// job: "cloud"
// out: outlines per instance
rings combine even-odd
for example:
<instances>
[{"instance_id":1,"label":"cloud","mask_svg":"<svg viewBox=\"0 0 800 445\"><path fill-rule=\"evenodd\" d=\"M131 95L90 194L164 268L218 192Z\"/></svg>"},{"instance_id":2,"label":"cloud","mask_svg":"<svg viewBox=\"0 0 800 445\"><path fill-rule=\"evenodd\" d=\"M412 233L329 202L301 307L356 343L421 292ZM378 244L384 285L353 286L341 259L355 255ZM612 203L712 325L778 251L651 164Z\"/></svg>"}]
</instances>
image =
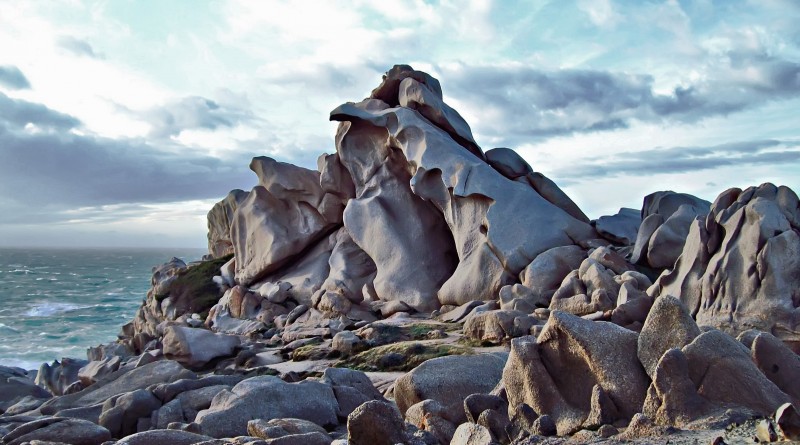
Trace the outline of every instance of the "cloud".
<instances>
[{"instance_id":1,"label":"cloud","mask_svg":"<svg viewBox=\"0 0 800 445\"><path fill-rule=\"evenodd\" d=\"M4 126L10 126L19 128L23 128L30 124L40 129L57 130L66 131L77 127L81 124L79 120L73 117L53 110L43 105L11 98L0 92L0 131Z\"/></svg>"},{"instance_id":2,"label":"cloud","mask_svg":"<svg viewBox=\"0 0 800 445\"><path fill-rule=\"evenodd\" d=\"M150 109L143 113L143 117L151 126L150 137L161 138L179 135L183 130L198 129L213 130L224 127L233 127L240 123L246 122L255 119L253 113L247 109L238 107L234 105L223 105L210 99L198 96L191 96L172 101L162 106Z\"/></svg>"},{"instance_id":3,"label":"cloud","mask_svg":"<svg viewBox=\"0 0 800 445\"><path fill-rule=\"evenodd\" d=\"M75 55L89 57L95 59L104 59L103 55L95 52L92 46L87 41L70 36L64 36L58 39L57 43L59 47Z\"/></svg>"},{"instance_id":4,"label":"cloud","mask_svg":"<svg viewBox=\"0 0 800 445\"><path fill-rule=\"evenodd\" d=\"M14 66L0 66L0 85L1 85L13 90L25 89L29 89L31 86L28 80L18 68Z\"/></svg>"},{"instance_id":5,"label":"cloud","mask_svg":"<svg viewBox=\"0 0 800 445\"><path fill-rule=\"evenodd\" d=\"M246 167L251 156L247 154L235 154L225 158L215 157L180 146L155 146L140 139L113 139L87 134L77 119L50 109L42 105L10 98L0 93L0 206L8 211L0 212L0 223L4 223L71 218L65 213L59 216L58 212L76 208L126 204L159 203L220 198L232 188L248 188L255 183L255 177Z\"/></svg>"},{"instance_id":6,"label":"cloud","mask_svg":"<svg viewBox=\"0 0 800 445\"><path fill-rule=\"evenodd\" d=\"M554 136L628 128L634 121L660 123L696 123L710 117L722 116L759 107L768 102L800 96L800 63L774 55L761 46L732 48L710 57L701 77L672 86L668 92L655 88L655 76L602 70L578 69L544 70L516 63L485 65L451 64L439 67L446 95L454 97L475 120L474 130L492 144L517 145Z\"/></svg>"},{"instance_id":7,"label":"cloud","mask_svg":"<svg viewBox=\"0 0 800 445\"><path fill-rule=\"evenodd\" d=\"M660 174L686 173L732 166L749 166L792 163L800 163L800 141L785 141L770 139L766 140L741 141L710 146L673 147L624 152L606 156L584 158L580 163L553 171L553 177L576 181L606 177L629 176L648 176Z\"/></svg>"}]
</instances>

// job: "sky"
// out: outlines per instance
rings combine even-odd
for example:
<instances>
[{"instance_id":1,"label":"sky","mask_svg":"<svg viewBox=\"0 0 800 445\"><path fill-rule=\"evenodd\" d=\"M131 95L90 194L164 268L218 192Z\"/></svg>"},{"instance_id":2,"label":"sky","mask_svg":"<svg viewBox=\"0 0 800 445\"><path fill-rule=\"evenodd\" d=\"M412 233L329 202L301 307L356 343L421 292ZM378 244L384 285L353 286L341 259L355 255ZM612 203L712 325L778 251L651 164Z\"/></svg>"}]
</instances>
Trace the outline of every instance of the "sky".
<instances>
[{"instance_id":1,"label":"sky","mask_svg":"<svg viewBox=\"0 0 800 445\"><path fill-rule=\"evenodd\" d=\"M251 189L258 180L247 167L252 156L267 156L313 169L320 153L333 153L335 128L327 116L338 104L364 99L393 64L409 64L440 79L446 101L467 119L481 148L512 147L537 170L557 182L591 218L614 213L621 207L641 208L643 196L662 189L690 193L711 201L725 189L771 182L800 191L800 1L795 0L620 1L616 0L499 1L349 0L338 1L47 0L0 2L0 246L83 247L205 247L207 211L232 188Z\"/></svg>"}]
</instances>

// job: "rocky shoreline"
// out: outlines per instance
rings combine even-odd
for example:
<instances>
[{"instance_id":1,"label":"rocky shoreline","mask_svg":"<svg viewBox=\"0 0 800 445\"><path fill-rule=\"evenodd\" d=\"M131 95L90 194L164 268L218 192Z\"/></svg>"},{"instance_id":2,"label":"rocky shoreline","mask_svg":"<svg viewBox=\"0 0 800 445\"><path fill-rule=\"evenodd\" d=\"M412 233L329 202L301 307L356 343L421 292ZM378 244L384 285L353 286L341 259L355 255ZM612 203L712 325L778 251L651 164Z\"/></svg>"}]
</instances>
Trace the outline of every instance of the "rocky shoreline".
<instances>
[{"instance_id":1,"label":"rocky shoreline","mask_svg":"<svg viewBox=\"0 0 800 445\"><path fill-rule=\"evenodd\" d=\"M591 221L557 185L508 148L480 149L464 119L444 102L438 80L400 64L391 69L367 100L337 106L330 118L338 123L335 154L319 156L317 172L259 156L250 163L259 183L249 192L234 189L208 213L209 256L189 265L176 258L153 269L152 286L133 320L123 327L117 342L88 349L87 360L70 358L42 366L34 377L24 370L0 366L0 436L4 444L348 444L441 444L466 445L560 443L746 443L800 440L800 203L792 190L770 184L724 191L711 203L687 194L664 191L645 196L641 207Z\"/></svg>"}]
</instances>

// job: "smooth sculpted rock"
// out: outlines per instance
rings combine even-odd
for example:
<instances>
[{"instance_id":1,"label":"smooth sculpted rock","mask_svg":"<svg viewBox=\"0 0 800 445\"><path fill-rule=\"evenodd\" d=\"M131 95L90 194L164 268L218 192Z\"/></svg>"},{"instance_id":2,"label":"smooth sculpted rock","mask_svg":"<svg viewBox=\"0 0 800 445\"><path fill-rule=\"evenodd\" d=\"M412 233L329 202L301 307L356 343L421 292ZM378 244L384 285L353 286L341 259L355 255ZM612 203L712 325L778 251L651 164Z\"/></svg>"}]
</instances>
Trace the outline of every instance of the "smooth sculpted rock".
<instances>
[{"instance_id":1,"label":"smooth sculpted rock","mask_svg":"<svg viewBox=\"0 0 800 445\"><path fill-rule=\"evenodd\" d=\"M786 345L774 336L765 332L758 332L750 345L751 355L753 361L766 377L774 383L784 392L793 398L793 403L800 407L800 357L789 349Z\"/></svg>"},{"instance_id":2,"label":"smooth sculpted rock","mask_svg":"<svg viewBox=\"0 0 800 445\"><path fill-rule=\"evenodd\" d=\"M609 322L593 322L562 312L554 311L538 338L522 337L512 340L510 356L503 373L503 382L509 401L509 417L513 416L515 408L524 403L532 408L538 414L548 414L555 420L560 435L576 432L589 416L592 410L592 393L597 384L617 411L617 420L627 420L641 409L650 381L636 356L637 334Z\"/></svg>"},{"instance_id":3,"label":"smooth sculpted rock","mask_svg":"<svg viewBox=\"0 0 800 445\"><path fill-rule=\"evenodd\" d=\"M653 378L656 367L664 352L672 348L681 348L688 344L700 335L700 330L685 305L675 297L666 295L656 299L646 319L638 338L637 355L648 375Z\"/></svg>"},{"instance_id":4,"label":"smooth sculpted rock","mask_svg":"<svg viewBox=\"0 0 800 445\"><path fill-rule=\"evenodd\" d=\"M631 259L632 262L648 265L655 268L662 268L671 267L680 254L688 233L690 225L695 218L708 213L711 203L691 195L669 191L659 191L645 197L641 213L641 224L637 236Z\"/></svg>"},{"instance_id":5,"label":"smooth sculpted rock","mask_svg":"<svg viewBox=\"0 0 800 445\"><path fill-rule=\"evenodd\" d=\"M337 151L355 179L358 198L350 201L345 212L345 224L355 240L375 261L378 269L375 287L382 299L386 293L380 290L387 259L379 259L377 255L403 258L403 264L414 264L419 277L414 277L416 287L426 286L437 291L440 304L459 305L471 300L494 299L501 287L516 281L516 276L539 254L550 248L597 238L597 234L590 225L575 218L543 197L530 185L510 180L456 141L449 133L415 110L372 99L342 105L331 112L331 119L341 122L337 136ZM407 256L401 254L408 249L403 243L389 255L386 246L367 247L367 239L386 240L387 233L370 233L373 237L360 236L365 232L367 217L372 227L397 226L410 218L395 218L388 223L388 209L394 215L416 215L413 234L426 227L425 236L414 238L414 252ZM426 205L423 219L412 206L381 203L379 196L402 187L405 201L422 200ZM429 88L412 77L405 77L398 86L399 105L409 100L403 96L405 91ZM458 262L456 270L443 266L449 246L454 246ZM396 276L407 289L409 273L405 272ZM435 281L428 278L432 271L440 272ZM452 233L452 241L442 246L444 240L449 240L447 232ZM403 185L393 184L400 179Z\"/></svg>"},{"instance_id":6,"label":"smooth sculpted rock","mask_svg":"<svg viewBox=\"0 0 800 445\"><path fill-rule=\"evenodd\" d=\"M347 229L343 227L336 234L336 243L328 260L330 272L318 293L318 301L324 301L325 297L333 296L346 299L351 305L361 303L364 299L364 286L371 286L375 277L376 267L372 259L354 242ZM327 308L333 312L338 312L331 308Z\"/></svg>"},{"instance_id":7,"label":"smooth sculpted rock","mask_svg":"<svg viewBox=\"0 0 800 445\"><path fill-rule=\"evenodd\" d=\"M200 427L201 433L218 438L246 435L248 420L259 419L268 420L280 418L295 418L307 420L324 427L337 425L337 402L331 386L315 381L307 380L296 383L287 383L275 377L263 376L246 379L233 387L231 391L223 391L215 396L209 408L198 413L195 421Z\"/></svg>"},{"instance_id":8,"label":"smooth sculpted rock","mask_svg":"<svg viewBox=\"0 0 800 445\"><path fill-rule=\"evenodd\" d=\"M45 441L78 445L96 445L111 440L111 435L107 429L85 420L66 418L44 418L21 425L3 437L3 443L7 445L20 445L34 441Z\"/></svg>"},{"instance_id":9,"label":"smooth sculpted rock","mask_svg":"<svg viewBox=\"0 0 800 445\"><path fill-rule=\"evenodd\" d=\"M636 241L639 228L642 222L641 211L629 208L620 208L617 214L603 216L592 222L598 232L602 237L622 246L627 246L634 245Z\"/></svg>"},{"instance_id":10,"label":"smooth sculpted rock","mask_svg":"<svg viewBox=\"0 0 800 445\"><path fill-rule=\"evenodd\" d=\"M488 393L493 390L502 377L505 359L493 354L469 356L451 356L429 359L410 372L399 378L395 383L394 396L401 413L405 414L409 407L424 400L431 399L436 401L444 408L443 417L456 424L466 421L466 415L463 407L464 399L475 393Z\"/></svg>"},{"instance_id":11,"label":"smooth sculpted rock","mask_svg":"<svg viewBox=\"0 0 800 445\"><path fill-rule=\"evenodd\" d=\"M751 328L769 332L788 344L796 353L800 348L800 300L797 290L800 286L800 205L797 197L791 189L767 184L742 190L730 189L718 196L705 220L694 220L681 255L673 270L663 273L647 292L652 295L672 295L682 300L700 325L716 327L734 336Z\"/></svg>"},{"instance_id":12,"label":"smooth sculpted rock","mask_svg":"<svg viewBox=\"0 0 800 445\"><path fill-rule=\"evenodd\" d=\"M354 241L375 263L376 273L373 283L375 294L381 301L397 301L419 312L429 312L439 307L437 292L455 269L457 257L452 239L444 220L433 205L413 193L410 186L411 176L403 153L390 147L386 130L361 121L341 123L337 133L337 151L343 164L351 174L356 188L356 197L348 202L344 212L344 225ZM373 100L364 105L369 109L386 106Z\"/></svg>"},{"instance_id":13,"label":"smooth sculpted rock","mask_svg":"<svg viewBox=\"0 0 800 445\"><path fill-rule=\"evenodd\" d=\"M450 445L492 445L494 442L490 431L485 427L477 424L469 423L462 423L456 430Z\"/></svg>"},{"instance_id":14,"label":"smooth sculpted rock","mask_svg":"<svg viewBox=\"0 0 800 445\"><path fill-rule=\"evenodd\" d=\"M791 402L790 398L784 393L758 369L751 359L748 349L729 335L717 330L711 330L700 335L682 349L688 360L689 376L697 389L698 394L712 401L737 405L747 408L763 416L769 416L784 403Z\"/></svg>"},{"instance_id":15,"label":"smooth sculpted rock","mask_svg":"<svg viewBox=\"0 0 800 445\"><path fill-rule=\"evenodd\" d=\"M214 258L220 258L234 253L234 250L230 235L231 221L232 223L234 213L241 203L247 197L248 193L238 189L234 189L224 199L214 205L207 215L208 235L208 246L209 254Z\"/></svg>"},{"instance_id":16,"label":"smooth sculpted rock","mask_svg":"<svg viewBox=\"0 0 800 445\"><path fill-rule=\"evenodd\" d=\"M256 157L249 166L259 176L259 183L238 206L231 224L231 239L234 247L236 263L236 281L240 284L248 285L273 272L299 257L306 248L330 234L341 222L340 213L322 208L326 192L321 189L319 172L276 161L266 157Z\"/></svg>"},{"instance_id":17,"label":"smooth sculpted rock","mask_svg":"<svg viewBox=\"0 0 800 445\"><path fill-rule=\"evenodd\" d=\"M217 358L232 355L234 351L240 344L239 338L231 335L217 334L204 329L179 326L171 326L166 329L162 342L164 355L189 367L200 367Z\"/></svg>"},{"instance_id":18,"label":"smooth sculpted rock","mask_svg":"<svg viewBox=\"0 0 800 445\"><path fill-rule=\"evenodd\" d=\"M549 300L561 284L564 279L570 272L579 268L581 264L587 257L586 251L578 246L572 245L551 248L538 255L529 265L524 268L519 277L522 284L531 290L533 294Z\"/></svg>"}]
</instances>

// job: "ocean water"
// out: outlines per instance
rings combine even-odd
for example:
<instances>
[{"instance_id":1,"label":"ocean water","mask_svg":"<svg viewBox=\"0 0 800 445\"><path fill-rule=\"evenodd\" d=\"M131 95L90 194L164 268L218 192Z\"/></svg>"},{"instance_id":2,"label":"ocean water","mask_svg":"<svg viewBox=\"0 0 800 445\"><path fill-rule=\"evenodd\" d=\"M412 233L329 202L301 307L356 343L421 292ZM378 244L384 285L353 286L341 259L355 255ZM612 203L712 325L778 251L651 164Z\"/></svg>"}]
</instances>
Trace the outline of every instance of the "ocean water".
<instances>
[{"instance_id":1,"label":"ocean water","mask_svg":"<svg viewBox=\"0 0 800 445\"><path fill-rule=\"evenodd\" d=\"M145 297L149 286L153 266L166 262L174 256L182 259L186 262L198 260L206 253L205 249L34 249L0 248L0 365L37 369L41 363L68 357L86 359L86 348L110 342L116 339L122 325L130 321Z\"/></svg>"}]
</instances>

